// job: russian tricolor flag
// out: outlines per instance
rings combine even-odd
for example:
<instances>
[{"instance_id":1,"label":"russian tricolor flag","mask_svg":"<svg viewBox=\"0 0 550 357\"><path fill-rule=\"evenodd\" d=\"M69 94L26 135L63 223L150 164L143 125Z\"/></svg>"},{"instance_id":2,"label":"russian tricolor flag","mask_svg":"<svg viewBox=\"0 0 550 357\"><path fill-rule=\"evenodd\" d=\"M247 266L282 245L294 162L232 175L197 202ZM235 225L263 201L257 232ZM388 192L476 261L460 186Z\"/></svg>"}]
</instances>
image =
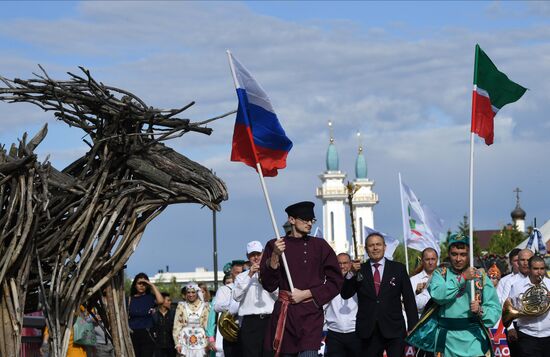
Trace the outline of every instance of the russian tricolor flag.
<instances>
[{"instance_id":1,"label":"russian tricolor flag","mask_svg":"<svg viewBox=\"0 0 550 357\"><path fill-rule=\"evenodd\" d=\"M244 66L228 51L229 59L239 101L233 137L231 157L231 161L240 161L251 167L257 168L257 162L261 166L263 175L270 177L276 176L279 169L285 168L287 155L293 144L286 135L274 111L269 97Z\"/></svg>"}]
</instances>

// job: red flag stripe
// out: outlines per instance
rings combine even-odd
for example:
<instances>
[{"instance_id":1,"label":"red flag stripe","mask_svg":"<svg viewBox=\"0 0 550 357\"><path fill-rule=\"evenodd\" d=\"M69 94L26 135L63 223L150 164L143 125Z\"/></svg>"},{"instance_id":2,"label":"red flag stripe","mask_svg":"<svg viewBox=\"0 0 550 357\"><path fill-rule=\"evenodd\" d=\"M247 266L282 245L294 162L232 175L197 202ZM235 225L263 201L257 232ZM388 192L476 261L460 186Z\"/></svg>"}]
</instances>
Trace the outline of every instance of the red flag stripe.
<instances>
[{"instance_id":1,"label":"red flag stripe","mask_svg":"<svg viewBox=\"0 0 550 357\"><path fill-rule=\"evenodd\" d=\"M472 104L472 114L471 131L484 138L487 145L492 145L494 138L494 119L495 113L489 97L481 94L474 90L473 93Z\"/></svg>"}]
</instances>

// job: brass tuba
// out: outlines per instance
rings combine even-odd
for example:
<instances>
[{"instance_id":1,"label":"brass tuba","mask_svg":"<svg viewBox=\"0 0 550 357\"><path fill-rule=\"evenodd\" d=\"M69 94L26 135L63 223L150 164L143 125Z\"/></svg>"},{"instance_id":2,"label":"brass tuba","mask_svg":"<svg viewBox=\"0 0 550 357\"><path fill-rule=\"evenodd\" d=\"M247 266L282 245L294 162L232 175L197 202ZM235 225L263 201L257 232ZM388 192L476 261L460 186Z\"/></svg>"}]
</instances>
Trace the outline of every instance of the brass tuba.
<instances>
[{"instance_id":1,"label":"brass tuba","mask_svg":"<svg viewBox=\"0 0 550 357\"><path fill-rule=\"evenodd\" d=\"M519 306L514 306L511 299L509 297L504 303L502 316L502 320L505 327L509 326L513 320L519 317L534 317L543 315L550 310L550 300L549 291L543 282L543 278L541 275L539 283L534 285L518 296L517 301Z\"/></svg>"},{"instance_id":2,"label":"brass tuba","mask_svg":"<svg viewBox=\"0 0 550 357\"><path fill-rule=\"evenodd\" d=\"M218 328L220 332L224 339L230 342L236 342L238 338L239 326L237 321L234 315L230 314L227 310L221 313L218 322Z\"/></svg>"}]
</instances>

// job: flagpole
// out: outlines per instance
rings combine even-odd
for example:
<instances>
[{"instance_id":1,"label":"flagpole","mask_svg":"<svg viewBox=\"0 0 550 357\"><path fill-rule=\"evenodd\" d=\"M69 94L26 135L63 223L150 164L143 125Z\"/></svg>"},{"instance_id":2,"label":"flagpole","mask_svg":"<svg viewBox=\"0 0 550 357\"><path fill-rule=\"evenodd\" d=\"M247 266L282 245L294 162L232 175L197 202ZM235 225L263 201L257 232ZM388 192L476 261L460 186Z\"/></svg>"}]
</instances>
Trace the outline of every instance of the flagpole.
<instances>
[{"instance_id":1,"label":"flagpole","mask_svg":"<svg viewBox=\"0 0 550 357\"><path fill-rule=\"evenodd\" d=\"M281 239L278 230L271 203L265 182L260 163L259 162L256 164L262 188L270 216L273 228L276 235L277 239ZM294 287L292 279L284 251L281 256L282 258L284 267L287 278L291 291L293 291Z\"/></svg>"},{"instance_id":2,"label":"flagpole","mask_svg":"<svg viewBox=\"0 0 550 357\"><path fill-rule=\"evenodd\" d=\"M478 70L479 46L476 44L474 60L474 72L472 98L472 112L470 136L470 156L469 179L469 251L470 267L474 267L474 248L473 231L474 223L473 196L474 174L474 121L476 108L477 96ZM475 295L474 280L472 279L470 284L471 292L471 301L474 301Z\"/></svg>"},{"instance_id":3,"label":"flagpole","mask_svg":"<svg viewBox=\"0 0 550 357\"><path fill-rule=\"evenodd\" d=\"M403 198L403 192L401 176L400 172L398 173L399 181L399 185L401 201L402 214L403 226L403 241L405 252L405 262L407 273L409 273L408 251L407 246L407 233L405 221L405 210Z\"/></svg>"},{"instance_id":4,"label":"flagpole","mask_svg":"<svg viewBox=\"0 0 550 357\"><path fill-rule=\"evenodd\" d=\"M257 154L254 145L253 139L249 130L249 137L253 150L254 156L256 160L256 166L265 200L266 202L276 239L282 239L279 233L273 211L271 203L265 182L261 166L257 157ZM294 286L288 265L286 257L284 251L281 256L282 258L284 268L291 292L294 290ZM236 74L233 62L231 56L231 52L227 50L228 59L234 82L235 87L239 88L239 83Z\"/></svg>"},{"instance_id":5,"label":"flagpole","mask_svg":"<svg viewBox=\"0 0 550 357\"><path fill-rule=\"evenodd\" d=\"M473 231L473 194L473 181L474 173L473 175L474 165L473 163L474 159L474 134L475 133L471 132L470 139L470 152L469 185L469 240L469 244L470 248L469 251L470 267L474 267L474 254ZM470 284L471 292L471 301L474 301L475 297L474 280L472 279ZM474 101L475 104L475 98Z\"/></svg>"}]
</instances>

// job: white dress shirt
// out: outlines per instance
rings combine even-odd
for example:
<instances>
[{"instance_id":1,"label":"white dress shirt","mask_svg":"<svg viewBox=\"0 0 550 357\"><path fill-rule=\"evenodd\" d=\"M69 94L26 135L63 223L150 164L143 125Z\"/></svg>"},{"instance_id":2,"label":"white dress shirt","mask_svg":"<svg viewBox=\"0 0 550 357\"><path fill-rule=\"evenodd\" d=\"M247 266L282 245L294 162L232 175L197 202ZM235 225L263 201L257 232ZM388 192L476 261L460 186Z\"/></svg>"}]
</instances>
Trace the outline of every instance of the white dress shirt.
<instances>
[{"instance_id":1,"label":"white dress shirt","mask_svg":"<svg viewBox=\"0 0 550 357\"><path fill-rule=\"evenodd\" d=\"M518 276L523 276L519 273L512 273L503 277L499 282L497 286L497 294L499 298L501 305L503 305L506 299L510 296L510 292L512 284L512 283L517 277Z\"/></svg>"},{"instance_id":2,"label":"white dress shirt","mask_svg":"<svg viewBox=\"0 0 550 357\"><path fill-rule=\"evenodd\" d=\"M424 270L410 278L411 283L416 302L418 313L421 315L427 303L431 297L429 293L427 288L427 284L431 276L427 274L425 270ZM426 284L421 292L417 294L416 291L418 284Z\"/></svg>"},{"instance_id":3,"label":"white dress shirt","mask_svg":"<svg viewBox=\"0 0 550 357\"><path fill-rule=\"evenodd\" d=\"M338 294L331 302L325 305L325 320L328 330L340 333L351 333L355 331L357 310L358 310L357 300L357 296L355 293L350 299L344 299Z\"/></svg>"},{"instance_id":4,"label":"white dress shirt","mask_svg":"<svg viewBox=\"0 0 550 357\"><path fill-rule=\"evenodd\" d=\"M231 314L236 315L239 307L239 303L235 301L232 297L232 291L234 287L234 283L230 283L232 284L225 285L218 288L215 298L214 303L214 310L219 313L226 311L229 311Z\"/></svg>"},{"instance_id":5,"label":"white dress shirt","mask_svg":"<svg viewBox=\"0 0 550 357\"><path fill-rule=\"evenodd\" d=\"M376 262L379 264L378 269L380 276L380 282L382 282L384 269L385 265L386 259L384 256L380 261ZM376 269L374 266L375 262L369 261L371 266L373 277L376 270Z\"/></svg>"},{"instance_id":6,"label":"white dress shirt","mask_svg":"<svg viewBox=\"0 0 550 357\"><path fill-rule=\"evenodd\" d=\"M533 337L537 337L537 338L550 336L550 312L549 312L537 317L521 317L517 319L517 327L521 332ZM534 286L528 277L523 277L519 278L519 273L517 278L515 278L511 288L510 296L514 306L518 306L519 295L525 292L530 287ZM544 276L543 283L547 288L550 288L550 279Z\"/></svg>"},{"instance_id":7,"label":"white dress shirt","mask_svg":"<svg viewBox=\"0 0 550 357\"><path fill-rule=\"evenodd\" d=\"M278 290L272 293L267 292L262 286L258 278L258 273L255 273L251 278L248 271L245 271L238 275L235 280L233 292L233 299L239 303L238 314L240 316L267 314L271 314L278 295Z\"/></svg>"}]
</instances>

